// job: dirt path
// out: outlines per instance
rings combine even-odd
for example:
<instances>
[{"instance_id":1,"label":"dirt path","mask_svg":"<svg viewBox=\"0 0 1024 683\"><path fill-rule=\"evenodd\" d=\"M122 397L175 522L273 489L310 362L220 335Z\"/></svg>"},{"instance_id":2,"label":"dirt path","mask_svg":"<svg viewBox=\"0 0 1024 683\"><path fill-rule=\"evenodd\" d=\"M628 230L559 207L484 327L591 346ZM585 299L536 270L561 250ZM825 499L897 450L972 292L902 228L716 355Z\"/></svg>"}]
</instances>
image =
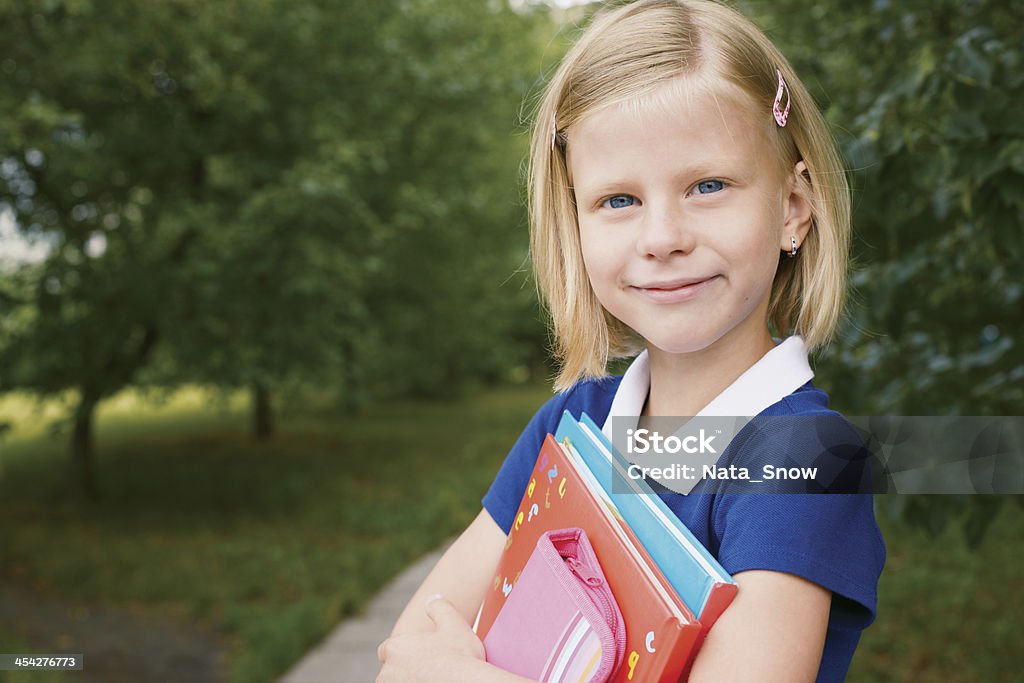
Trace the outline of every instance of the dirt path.
<instances>
[{"instance_id":1,"label":"dirt path","mask_svg":"<svg viewBox=\"0 0 1024 683\"><path fill-rule=\"evenodd\" d=\"M39 597L23 589L5 584L0 586L0 631L31 645L35 653L81 653L84 657L84 670L71 675L68 679L88 683L122 683L180 681L195 683L218 683L223 680L223 652L216 636L199 628L190 630L177 623L137 615L108 608L85 608L67 605L51 599ZM0 643L0 652L9 652L9 648Z\"/></svg>"}]
</instances>

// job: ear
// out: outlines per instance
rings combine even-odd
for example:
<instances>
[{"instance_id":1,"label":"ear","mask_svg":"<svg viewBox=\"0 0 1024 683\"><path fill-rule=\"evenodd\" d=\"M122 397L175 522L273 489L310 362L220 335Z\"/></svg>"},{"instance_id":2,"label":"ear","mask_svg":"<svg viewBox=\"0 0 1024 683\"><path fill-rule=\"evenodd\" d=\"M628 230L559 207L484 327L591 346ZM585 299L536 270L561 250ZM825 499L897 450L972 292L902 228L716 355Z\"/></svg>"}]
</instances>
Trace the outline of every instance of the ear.
<instances>
[{"instance_id":1,"label":"ear","mask_svg":"<svg viewBox=\"0 0 1024 683\"><path fill-rule=\"evenodd\" d=\"M784 199L783 209L784 223L781 239L780 248L783 252L790 252L792 248L792 238L796 238L796 246L800 248L812 225L813 215L811 197L811 186L806 164L801 160L795 165L793 173L787 179L788 194Z\"/></svg>"}]
</instances>

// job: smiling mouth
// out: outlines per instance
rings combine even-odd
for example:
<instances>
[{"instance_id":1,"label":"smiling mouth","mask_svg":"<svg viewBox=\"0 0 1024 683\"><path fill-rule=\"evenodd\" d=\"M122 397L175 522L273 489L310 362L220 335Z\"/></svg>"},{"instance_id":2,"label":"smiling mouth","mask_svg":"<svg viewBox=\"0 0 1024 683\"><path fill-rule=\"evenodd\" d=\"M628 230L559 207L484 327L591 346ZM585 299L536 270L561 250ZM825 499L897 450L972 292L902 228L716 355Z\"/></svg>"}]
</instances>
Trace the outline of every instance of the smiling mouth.
<instances>
[{"instance_id":1,"label":"smiling mouth","mask_svg":"<svg viewBox=\"0 0 1024 683\"><path fill-rule=\"evenodd\" d=\"M649 299L657 303L675 303L691 299L697 296L717 282L720 277L716 275L699 281L683 280L661 283L652 283L652 286L634 286L633 288Z\"/></svg>"}]
</instances>

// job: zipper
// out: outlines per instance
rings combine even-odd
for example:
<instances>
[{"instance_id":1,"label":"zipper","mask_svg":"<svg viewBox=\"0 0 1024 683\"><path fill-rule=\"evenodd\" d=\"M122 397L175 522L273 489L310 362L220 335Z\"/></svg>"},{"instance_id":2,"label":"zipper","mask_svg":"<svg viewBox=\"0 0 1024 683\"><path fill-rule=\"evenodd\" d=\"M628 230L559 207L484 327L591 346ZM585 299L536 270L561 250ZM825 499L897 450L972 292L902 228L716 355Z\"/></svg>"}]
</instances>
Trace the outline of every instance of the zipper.
<instances>
[{"instance_id":1,"label":"zipper","mask_svg":"<svg viewBox=\"0 0 1024 683\"><path fill-rule=\"evenodd\" d=\"M577 574L587 585L595 588L604 585L603 579L595 574L584 565L575 557L570 556L565 558L565 562L573 573Z\"/></svg>"},{"instance_id":2,"label":"zipper","mask_svg":"<svg viewBox=\"0 0 1024 683\"><path fill-rule=\"evenodd\" d=\"M610 675L622 662L626 642L622 618L609 585L583 529L573 528L544 533L550 543L546 551L552 570L561 575L560 581L564 582L565 588L575 595L574 600L597 634L602 648L602 662L598 670ZM565 569L556 569L555 561L561 563ZM567 569L569 576L563 573Z\"/></svg>"},{"instance_id":3,"label":"zipper","mask_svg":"<svg viewBox=\"0 0 1024 683\"><path fill-rule=\"evenodd\" d=\"M574 573L589 587L597 589L604 585L605 581L574 557L570 556L565 558L565 562L569 569ZM617 626L617 618L616 611L608 597L602 590L590 590L590 595L594 597L599 604L599 608L608 623L611 632L614 636Z\"/></svg>"}]
</instances>

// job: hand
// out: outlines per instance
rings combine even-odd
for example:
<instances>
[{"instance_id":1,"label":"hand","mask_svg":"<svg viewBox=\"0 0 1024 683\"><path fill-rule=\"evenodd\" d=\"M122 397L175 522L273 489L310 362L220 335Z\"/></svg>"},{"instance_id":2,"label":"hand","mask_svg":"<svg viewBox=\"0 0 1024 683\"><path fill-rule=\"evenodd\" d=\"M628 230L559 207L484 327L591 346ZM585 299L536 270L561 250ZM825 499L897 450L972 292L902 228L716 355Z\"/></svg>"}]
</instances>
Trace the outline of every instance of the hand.
<instances>
[{"instance_id":1,"label":"hand","mask_svg":"<svg viewBox=\"0 0 1024 683\"><path fill-rule=\"evenodd\" d=\"M464 618L449 601L438 595L428 599L425 608L427 614L433 624L434 630L426 633L410 633L391 637L378 647L378 657L383 665L375 683L432 683L455 680L452 674L469 662L483 662L485 658L484 646Z\"/></svg>"}]
</instances>

